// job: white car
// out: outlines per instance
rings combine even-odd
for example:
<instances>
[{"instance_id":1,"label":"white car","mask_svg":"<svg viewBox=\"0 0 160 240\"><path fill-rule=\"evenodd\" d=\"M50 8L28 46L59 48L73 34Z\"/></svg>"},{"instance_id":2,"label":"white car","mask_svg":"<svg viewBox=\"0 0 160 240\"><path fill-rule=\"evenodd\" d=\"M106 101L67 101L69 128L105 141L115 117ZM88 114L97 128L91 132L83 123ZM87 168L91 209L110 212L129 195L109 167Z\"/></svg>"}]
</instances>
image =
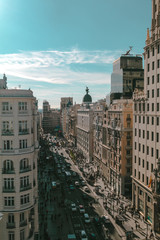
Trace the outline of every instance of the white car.
<instances>
[{"instance_id":1,"label":"white car","mask_svg":"<svg viewBox=\"0 0 160 240\"><path fill-rule=\"evenodd\" d=\"M81 234L81 240L88 240L86 233L84 230L81 230L80 236Z\"/></svg>"},{"instance_id":2,"label":"white car","mask_svg":"<svg viewBox=\"0 0 160 240\"><path fill-rule=\"evenodd\" d=\"M72 211L77 211L77 209L76 204L72 203L74 204L71 204L71 207Z\"/></svg>"},{"instance_id":3,"label":"white car","mask_svg":"<svg viewBox=\"0 0 160 240\"><path fill-rule=\"evenodd\" d=\"M90 219L88 214L86 212L84 215L84 219L85 223L90 223Z\"/></svg>"}]
</instances>

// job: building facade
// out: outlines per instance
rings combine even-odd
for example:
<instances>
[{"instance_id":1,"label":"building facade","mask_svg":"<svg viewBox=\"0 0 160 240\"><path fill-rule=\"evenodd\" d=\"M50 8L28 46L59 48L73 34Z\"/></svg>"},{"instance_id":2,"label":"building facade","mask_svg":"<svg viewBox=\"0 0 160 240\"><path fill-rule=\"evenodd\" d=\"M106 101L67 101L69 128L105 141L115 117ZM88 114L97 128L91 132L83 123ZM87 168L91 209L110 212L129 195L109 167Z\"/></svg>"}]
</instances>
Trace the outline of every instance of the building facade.
<instances>
[{"instance_id":1,"label":"building facade","mask_svg":"<svg viewBox=\"0 0 160 240\"><path fill-rule=\"evenodd\" d=\"M87 87L86 90L86 94L83 99L83 103L82 104L78 110L77 115L77 147L83 154L86 160L86 162L92 162L93 160L93 117L92 100L91 96L88 93L89 89Z\"/></svg>"},{"instance_id":2,"label":"building facade","mask_svg":"<svg viewBox=\"0 0 160 240\"><path fill-rule=\"evenodd\" d=\"M102 160L105 166L104 166L107 171L107 181L109 182L112 189L117 195L124 195L128 196L131 192L132 186L131 178L132 168L132 133L133 119L132 121L133 112L132 107L133 103L132 99L122 99L118 100L114 100L107 110L105 114L105 121L103 127L103 136Z\"/></svg>"},{"instance_id":3,"label":"building facade","mask_svg":"<svg viewBox=\"0 0 160 240\"><path fill-rule=\"evenodd\" d=\"M160 141L160 93L160 45L160 1L156 0L152 0L152 16L151 37L149 33L149 28L147 31L147 35L146 44L144 50L144 92L135 91L134 96L134 136L133 140L134 144L133 161L132 184L132 197L133 205L141 214L147 222L151 224L153 230L160 233L160 163L159 159L160 153L159 145Z\"/></svg>"},{"instance_id":4,"label":"building facade","mask_svg":"<svg viewBox=\"0 0 160 240\"><path fill-rule=\"evenodd\" d=\"M38 200L37 168L38 147L37 134L37 102L31 90L12 90L4 88L5 89L0 89L0 135L1 133L0 143L0 211L3 215L2 219L0 222L0 239L8 240L13 239L19 240L26 239L34 239L36 235L38 235Z\"/></svg>"}]
</instances>

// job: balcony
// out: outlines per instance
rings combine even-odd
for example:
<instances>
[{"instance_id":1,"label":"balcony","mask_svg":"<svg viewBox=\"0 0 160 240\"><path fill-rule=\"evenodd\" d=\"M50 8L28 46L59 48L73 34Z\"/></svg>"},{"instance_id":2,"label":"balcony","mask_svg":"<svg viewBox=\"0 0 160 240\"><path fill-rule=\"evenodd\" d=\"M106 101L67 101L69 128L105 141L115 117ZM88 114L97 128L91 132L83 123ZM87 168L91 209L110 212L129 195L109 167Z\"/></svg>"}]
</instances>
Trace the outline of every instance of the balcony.
<instances>
[{"instance_id":1,"label":"balcony","mask_svg":"<svg viewBox=\"0 0 160 240\"><path fill-rule=\"evenodd\" d=\"M12 229L16 227L14 222L12 223L6 223L6 228L8 229Z\"/></svg>"},{"instance_id":2,"label":"balcony","mask_svg":"<svg viewBox=\"0 0 160 240\"><path fill-rule=\"evenodd\" d=\"M9 188L3 187L3 192L6 193L11 193L15 192L15 187L11 188Z\"/></svg>"},{"instance_id":3,"label":"balcony","mask_svg":"<svg viewBox=\"0 0 160 240\"><path fill-rule=\"evenodd\" d=\"M129 117L126 118L127 121L131 121L131 118Z\"/></svg>"},{"instance_id":4,"label":"balcony","mask_svg":"<svg viewBox=\"0 0 160 240\"><path fill-rule=\"evenodd\" d=\"M10 129L5 130L7 129L3 129L2 132L2 136L13 136L14 134L14 133L13 129L8 130Z\"/></svg>"},{"instance_id":5,"label":"balcony","mask_svg":"<svg viewBox=\"0 0 160 240\"><path fill-rule=\"evenodd\" d=\"M19 135L25 135L29 134L29 129L19 129Z\"/></svg>"},{"instance_id":6,"label":"balcony","mask_svg":"<svg viewBox=\"0 0 160 240\"><path fill-rule=\"evenodd\" d=\"M22 173L26 172L31 171L31 166L30 165L24 168L21 168L20 171L20 173Z\"/></svg>"},{"instance_id":7,"label":"balcony","mask_svg":"<svg viewBox=\"0 0 160 240\"><path fill-rule=\"evenodd\" d=\"M23 227L27 225L27 219L22 221L21 221L19 225L21 227Z\"/></svg>"},{"instance_id":8,"label":"balcony","mask_svg":"<svg viewBox=\"0 0 160 240\"><path fill-rule=\"evenodd\" d=\"M15 169L14 168L12 169L7 169L3 168L2 170L2 174L15 174Z\"/></svg>"},{"instance_id":9,"label":"balcony","mask_svg":"<svg viewBox=\"0 0 160 240\"><path fill-rule=\"evenodd\" d=\"M30 190L32 188L32 184L30 183L29 185L25 186L21 186L20 188L20 192Z\"/></svg>"}]
</instances>

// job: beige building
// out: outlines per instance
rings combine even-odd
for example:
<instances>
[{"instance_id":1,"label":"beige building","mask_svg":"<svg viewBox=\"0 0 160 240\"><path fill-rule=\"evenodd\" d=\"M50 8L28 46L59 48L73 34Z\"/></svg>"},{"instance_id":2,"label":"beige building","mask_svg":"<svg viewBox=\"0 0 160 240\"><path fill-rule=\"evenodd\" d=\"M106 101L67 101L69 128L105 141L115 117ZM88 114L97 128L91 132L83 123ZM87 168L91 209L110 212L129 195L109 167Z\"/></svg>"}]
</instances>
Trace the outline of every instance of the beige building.
<instances>
[{"instance_id":1,"label":"beige building","mask_svg":"<svg viewBox=\"0 0 160 240\"><path fill-rule=\"evenodd\" d=\"M0 222L0 239L14 239L18 240L27 239L34 239L38 233L38 198L37 169L38 146L37 135L37 102L31 90L15 90L3 88L5 89L0 89L0 132L1 136L0 141L0 211L3 215L3 216Z\"/></svg>"},{"instance_id":2,"label":"beige building","mask_svg":"<svg viewBox=\"0 0 160 240\"><path fill-rule=\"evenodd\" d=\"M106 100L99 100L99 101L93 104L93 158L95 169L97 169L98 170L102 168L101 166L102 164L102 132L103 120L103 116L106 106Z\"/></svg>"},{"instance_id":3,"label":"beige building","mask_svg":"<svg viewBox=\"0 0 160 240\"><path fill-rule=\"evenodd\" d=\"M144 93L136 91L134 95L134 139L133 137L134 144L133 161L132 184L132 196L133 206L139 211L146 221L151 224L153 230L160 233L160 159L159 161L160 153L160 101L160 53L160 0L152 0L152 16L151 37L148 28L147 35L146 44L144 50Z\"/></svg>"},{"instance_id":4,"label":"beige building","mask_svg":"<svg viewBox=\"0 0 160 240\"><path fill-rule=\"evenodd\" d=\"M83 154L86 160L86 162L92 162L93 160L93 117L92 100L91 96L88 93L89 89L87 87L86 90L86 94L83 99L83 103L82 104L78 110L77 117L77 147Z\"/></svg>"},{"instance_id":5,"label":"beige building","mask_svg":"<svg viewBox=\"0 0 160 240\"><path fill-rule=\"evenodd\" d=\"M69 123L69 140L72 145L73 146L77 146L77 112L80 107L80 104L76 104L70 108Z\"/></svg>"},{"instance_id":6,"label":"beige building","mask_svg":"<svg viewBox=\"0 0 160 240\"><path fill-rule=\"evenodd\" d=\"M105 136L106 142L103 141L103 154L102 158L104 163L106 163L107 171L108 174L107 177L111 186L113 191L117 194L130 196L131 192L131 184L132 162L132 126L133 122L132 120L133 112L132 107L133 103L132 99L120 99L118 100L114 100L106 112L106 117L104 120L103 133ZM104 140L104 135L103 138Z\"/></svg>"}]
</instances>

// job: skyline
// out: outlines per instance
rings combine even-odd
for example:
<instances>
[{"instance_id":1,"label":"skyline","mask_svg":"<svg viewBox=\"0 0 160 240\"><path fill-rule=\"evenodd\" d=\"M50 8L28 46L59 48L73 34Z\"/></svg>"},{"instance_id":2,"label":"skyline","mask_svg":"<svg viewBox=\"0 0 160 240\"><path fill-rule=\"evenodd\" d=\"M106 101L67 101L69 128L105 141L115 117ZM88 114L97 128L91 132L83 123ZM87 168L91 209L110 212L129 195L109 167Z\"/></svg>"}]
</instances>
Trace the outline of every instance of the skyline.
<instances>
[{"instance_id":1,"label":"skyline","mask_svg":"<svg viewBox=\"0 0 160 240\"><path fill-rule=\"evenodd\" d=\"M113 61L129 50L129 46L133 46L132 54L143 54L143 48L145 44L147 28L151 26L151 1L141 0L142 1L135 0L130 8L130 3L126 0L108 2L105 0L98 1L94 0L81 1L75 0L64 1L66 0L48 0L47 3L40 0L22 2L19 0L15 0L14 3L10 0L4 2L0 1L1 10L0 11L0 23L1 37L0 52L1 78L4 72L8 79L8 88L19 88L26 89L30 88L38 101L39 108L42 108L43 100L47 100L53 108L60 108L60 97L73 97L73 102L81 103L84 95L86 86L88 85L93 101L104 98L110 91L110 77L112 70Z\"/></svg>"}]
</instances>

